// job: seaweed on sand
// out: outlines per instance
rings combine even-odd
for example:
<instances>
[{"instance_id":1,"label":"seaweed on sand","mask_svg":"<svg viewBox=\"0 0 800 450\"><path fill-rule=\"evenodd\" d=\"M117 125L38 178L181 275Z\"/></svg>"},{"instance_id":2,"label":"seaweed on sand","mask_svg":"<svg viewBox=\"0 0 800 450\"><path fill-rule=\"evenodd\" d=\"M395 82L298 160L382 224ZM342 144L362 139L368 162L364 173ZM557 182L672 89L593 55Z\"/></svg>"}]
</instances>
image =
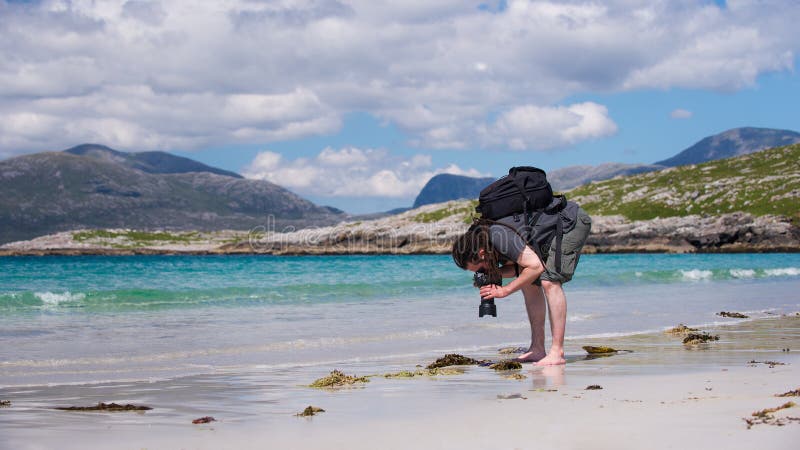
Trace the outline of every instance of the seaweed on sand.
<instances>
[{"instance_id":1,"label":"seaweed on sand","mask_svg":"<svg viewBox=\"0 0 800 450\"><path fill-rule=\"evenodd\" d=\"M677 336L685 336L692 333L701 331L695 328L691 328L683 324L679 324L679 325L675 327L665 331L666 334Z\"/></svg>"},{"instance_id":2,"label":"seaweed on sand","mask_svg":"<svg viewBox=\"0 0 800 450\"><path fill-rule=\"evenodd\" d=\"M528 350L522 347L506 347L498 349L498 353L501 354L513 354L524 353Z\"/></svg>"},{"instance_id":3,"label":"seaweed on sand","mask_svg":"<svg viewBox=\"0 0 800 450\"><path fill-rule=\"evenodd\" d=\"M11 406L11 402L8 400L0 400L0 407L9 407Z\"/></svg>"},{"instance_id":4,"label":"seaweed on sand","mask_svg":"<svg viewBox=\"0 0 800 450\"><path fill-rule=\"evenodd\" d=\"M517 370L522 368L522 364L520 362L512 360L503 360L488 366L496 371L500 371Z\"/></svg>"},{"instance_id":5,"label":"seaweed on sand","mask_svg":"<svg viewBox=\"0 0 800 450\"><path fill-rule=\"evenodd\" d=\"M439 367L441 368L425 369L419 369L415 371L402 371L394 373L388 373L381 375L385 378L413 378L419 376L455 375L463 374L464 370L459 368L445 367Z\"/></svg>"},{"instance_id":6,"label":"seaweed on sand","mask_svg":"<svg viewBox=\"0 0 800 450\"><path fill-rule=\"evenodd\" d=\"M776 397L800 397L800 388L799 388L792 391L789 391L782 394L776 395Z\"/></svg>"},{"instance_id":7,"label":"seaweed on sand","mask_svg":"<svg viewBox=\"0 0 800 450\"><path fill-rule=\"evenodd\" d=\"M750 317L746 315L741 313L735 312L730 312L722 311L716 314L722 317L733 318L748 318Z\"/></svg>"},{"instance_id":8,"label":"seaweed on sand","mask_svg":"<svg viewBox=\"0 0 800 450\"><path fill-rule=\"evenodd\" d=\"M416 376L421 376L425 374L421 369L416 371L402 371L394 373L387 373L382 376L388 378L412 378Z\"/></svg>"},{"instance_id":9,"label":"seaweed on sand","mask_svg":"<svg viewBox=\"0 0 800 450\"><path fill-rule=\"evenodd\" d=\"M318 413L325 412L325 410L321 408L313 406L308 406L300 413L296 414L296 416L301 417L307 417L316 415Z\"/></svg>"},{"instance_id":10,"label":"seaweed on sand","mask_svg":"<svg viewBox=\"0 0 800 450\"><path fill-rule=\"evenodd\" d=\"M503 400L512 399L522 399L526 401L527 397L525 397L521 394L517 393L518 394L511 394L507 395L499 394L497 395L497 399Z\"/></svg>"},{"instance_id":11,"label":"seaweed on sand","mask_svg":"<svg viewBox=\"0 0 800 450\"><path fill-rule=\"evenodd\" d=\"M456 354L447 354L443 357L439 358L434 362L430 364L425 368L429 369L433 369L445 367L449 366L466 365L478 365L483 362L462 355Z\"/></svg>"},{"instance_id":12,"label":"seaweed on sand","mask_svg":"<svg viewBox=\"0 0 800 450\"><path fill-rule=\"evenodd\" d=\"M520 373L512 373L514 374L505 375L504 378L509 379L518 380L522 381L521 380L527 379L527 376Z\"/></svg>"},{"instance_id":13,"label":"seaweed on sand","mask_svg":"<svg viewBox=\"0 0 800 450\"><path fill-rule=\"evenodd\" d=\"M617 353L619 350L610 347L602 346L584 346L582 347L588 354L602 354Z\"/></svg>"},{"instance_id":14,"label":"seaweed on sand","mask_svg":"<svg viewBox=\"0 0 800 450\"><path fill-rule=\"evenodd\" d=\"M747 363L752 365L763 364L767 365L769 368L773 368L776 366L782 365L786 365L786 363L775 361L760 361L752 360Z\"/></svg>"},{"instance_id":15,"label":"seaweed on sand","mask_svg":"<svg viewBox=\"0 0 800 450\"><path fill-rule=\"evenodd\" d=\"M122 405L114 403L103 403L101 402L93 406L81 406L61 407L57 407L53 409L68 411L106 411L110 412L131 411L142 411L151 410L152 407L129 404Z\"/></svg>"},{"instance_id":16,"label":"seaweed on sand","mask_svg":"<svg viewBox=\"0 0 800 450\"><path fill-rule=\"evenodd\" d=\"M771 414L779 411L783 409L791 408L798 405L794 402L787 402L779 406L772 408L762 409L761 411L757 411L753 413L753 417L765 417Z\"/></svg>"},{"instance_id":17,"label":"seaweed on sand","mask_svg":"<svg viewBox=\"0 0 800 450\"><path fill-rule=\"evenodd\" d=\"M427 375L431 376L442 375L459 375L464 373L464 368L448 367L441 367L439 368L431 369L427 369Z\"/></svg>"},{"instance_id":18,"label":"seaweed on sand","mask_svg":"<svg viewBox=\"0 0 800 450\"><path fill-rule=\"evenodd\" d=\"M598 385L590 385L586 387L585 390L602 390L603 388L602 386Z\"/></svg>"},{"instance_id":19,"label":"seaweed on sand","mask_svg":"<svg viewBox=\"0 0 800 450\"><path fill-rule=\"evenodd\" d=\"M195 419L191 422L194 424L204 424L216 421L217 420L213 417L209 416L205 416L197 419Z\"/></svg>"},{"instance_id":20,"label":"seaweed on sand","mask_svg":"<svg viewBox=\"0 0 800 450\"><path fill-rule=\"evenodd\" d=\"M742 419L747 423L747 428L750 429L753 425L760 424L764 424L781 426L785 425L788 421L800 421L800 418L787 417L782 419L776 419L773 414L778 411L796 406L796 403L790 401L774 408L769 408L754 412L751 415L753 419L746 418Z\"/></svg>"},{"instance_id":21,"label":"seaweed on sand","mask_svg":"<svg viewBox=\"0 0 800 450\"><path fill-rule=\"evenodd\" d=\"M366 383L370 380L366 377L361 377L346 375L342 372L338 370L334 370L327 376L316 380L309 386L316 388L331 388L340 387L357 383Z\"/></svg>"},{"instance_id":22,"label":"seaweed on sand","mask_svg":"<svg viewBox=\"0 0 800 450\"><path fill-rule=\"evenodd\" d=\"M684 338L683 343L687 345L695 345L719 340L719 335L710 335L704 332L702 333L690 333Z\"/></svg>"}]
</instances>

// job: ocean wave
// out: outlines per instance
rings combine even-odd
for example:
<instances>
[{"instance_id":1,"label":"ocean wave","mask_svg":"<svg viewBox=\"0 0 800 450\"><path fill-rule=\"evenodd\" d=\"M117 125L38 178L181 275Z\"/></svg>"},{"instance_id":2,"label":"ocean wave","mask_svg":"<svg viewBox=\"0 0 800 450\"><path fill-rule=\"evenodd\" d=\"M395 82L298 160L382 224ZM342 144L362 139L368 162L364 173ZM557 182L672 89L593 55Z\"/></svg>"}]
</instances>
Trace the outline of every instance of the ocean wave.
<instances>
[{"instance_id":1,"label":"ocean wave","mask_svg":"<svg viewBox=\"0 0 800 450\"><path fill-rule=\"evenodd\" d=\"M469 325L469 328L489 329L498 330L512 330L527 329L531 326L528 321L518 321L514 322L479 322ZM567 323L573 323L590 321L602 317L598 314L568 314L567 319Z\"/></svg>"},{"instance_id":2,"label":"ocean wave","mask_svg":"<svg viewBox=\"0 0 800 450\"><path fill-rule=\"evenodd\" d=\"M681 275L684 279L692 281L703 280L707 280L712 278L714 274L711 270L704 270L694 269L692 270L680 270Z\"/></svg>"},{"instance_id":3,"label":"ocean wave","mask_svg":"<svg viewBox=\"0 0 800 450\"><path fill-rule=\"evenodd\" d=\"M571 341L587 339L607 339L633 336L638 335L653 334L663 330L654 328L652 329L648 329L620 332L610 332L594 333L579 335L566 336L564 341Z\"/></svg>"},{"instance_id":4,"label":"ocean wave","mask_svg":"<svg viewBox=\"0 0 800 450\"><path fill-rule=\"evenodd\" d=\"M567 322L569 323L582 322L592 320L600 317L596 314L568 314L567 318Z\"/></svg>"},{"instance_id":5,"label":"ocean wave","mask_svg":"<svg viewBox=\"0 0 800 450\"><path fill-rule=\"evenodd\" d=\"M800 268L796 267L769 268L757 267L739 267L726 268L724 267L716 268L696 267L692 268L674 269L633 270L614 273L582 273L575 277L575 283L580 284L590 284L596 286L617 286L623 284L630 284L637 285L653 283L658 284L739 280L756 280L774 278L788 278L800 276Z\"/></svg>"},{"instance_id":6,"label":"ocean wave","mask_svg":"<svg viewBox=\"0 0 800 450\"><path fill-rule=\"evenodd\" d=\"M226 281L240 284L236 286L222 285L217 281L188 285L187 279L196 275L189 271L175 275L175 279L158 283L152 282L143 287L119 288L113 277L104 275L73 282L58 279L53 286L21 282L5 284L6 292L0 291L0 311L15 313L40 310L90 313L94 312L158 310L205 307L237 307L279 305L313 305L331 303L363 303L403 300L425 301L430 298L472 296L477 295L467 275L442 262L441 270L422 275L415 274L413 279L404 276L379 282L368 277L356 277L345 271L341 277L282 277L277 285L265 283L263 279L255 277L239 277ZM680 283L704 283L722 281L756 282L767 279L793 280L800 276L800 266L792 259L739 258L730 260L701 260L673 261L665 256L660 260L622 265L604 264L587 265L575 278L574 286L599 288L629 285L656 285ZM578 322L593 318L570 316L568 320Z\"/></svg>"},{"instance_id":7,"label":"ocean wave","mask_svg":"<svg viewBox=\"0 0 800 450\"><path fill-rule=\"evenodd\" d=\"M77 303L83 301L87 296L83 293L72 293L68 291L62 293L48 292L35 292L33 295L41 301L44 306L58 306L67 303Z\"/></svg>"},{"instance_id":8,"label":"ocean wave","mask_svg":"<svg viewBox=\"0 0 800 450\"><path fill-rule=\"evenodd\" d=\"M764 271L767 276L796 276L800 275L800 268L792 267L787 268L767 269Z\"/></svg>"},{"instance_id":9,"label":"ocean wave","mask_svg":"<svg viewBox=\"0 0 800 450\"><path fill-rule=\"evenodd\" d=\"M465 328L491 329L498 330L508 330L525 329L530 327L529 322L525 321L520 321L518 322L479 322L469 325Z\"/></svg>"},{"instance_id":10,"label":"ocean wave","mask_svg":"<svg viewBox=\"0 0 800 450\"><path fill-rule=\"evenodd\" d=\"M76 291L68 290L56 290L0 292L0 311L51 310L82 308L85 312L110 311L128 311L174 309L213 306L231 307L259 305L300 305L351 302L367 302L390 298L427 298L425 290L403 282L388 289L367 283L353 283L345 285L295 284L273 288L253 287L226 287L206 289L128 289ZM438 291L447 290L445 286Z\"/></svg>"},{"instance_id":11,"label":"ocean wave","mask_svg":"<svg viewBox=\"0 0 800 450\"><path fill-rule=\"evenodd\" d=\"M729 272L732 277L737 278L752 278L756 276L756 271L752 269L730 269Z\"/></svg>"}]
</instances>

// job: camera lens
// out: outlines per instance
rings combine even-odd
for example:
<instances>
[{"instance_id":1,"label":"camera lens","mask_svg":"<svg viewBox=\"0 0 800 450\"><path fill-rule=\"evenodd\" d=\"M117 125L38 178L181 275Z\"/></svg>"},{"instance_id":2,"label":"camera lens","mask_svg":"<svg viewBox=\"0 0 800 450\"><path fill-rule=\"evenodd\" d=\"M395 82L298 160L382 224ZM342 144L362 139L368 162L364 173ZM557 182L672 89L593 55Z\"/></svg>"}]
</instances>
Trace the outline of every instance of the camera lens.
<instances>
[{"instance_id":1,"label":"camera lens","mask_svg":"<svg viewBox=\"0 0 800 450\"><path fill-rule=\"evenodd\" d=\"M498 317L497 316L496 306L493 299L488 300L482 300L479 309L479 318L485 315L490 315L494 317Z\"/></svg>"},{"instance_id":2,"label":"camera lens","mask_svg":"<svg viewBox=\"0 0 800 450\"><path fill-rule=\"evenodd\" d=\"M482 270L474 273L473 280L474 286L479 288L483 286L493 284L498 285L502 285L502 280L492 280L489 274ZM493 299L486 300L482 299L479 308L479 318L485 315L497 316L496 307Z\"/></svg>"}]
</instances>

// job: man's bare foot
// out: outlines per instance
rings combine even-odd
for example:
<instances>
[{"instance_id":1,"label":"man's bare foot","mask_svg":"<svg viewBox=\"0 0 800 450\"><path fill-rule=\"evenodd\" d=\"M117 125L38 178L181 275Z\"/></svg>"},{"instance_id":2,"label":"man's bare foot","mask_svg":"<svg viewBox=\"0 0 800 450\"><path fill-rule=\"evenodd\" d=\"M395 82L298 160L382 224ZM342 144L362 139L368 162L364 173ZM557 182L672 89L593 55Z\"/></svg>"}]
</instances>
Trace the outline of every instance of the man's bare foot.
<instances>
[{"instance_id":1,"label":"man's bare foot","mask_svg":"<svg viewBox=\"0 0 800 450\"><path fill-rule=\"evenodd\" d=\"M514 361L522 363L525 362L536 362L542 359L545 355L544 351L537 352L531 351L522 354L518 357L513 359Z\"/></svg>"},{"instance_id":2,"label":"man's bare foot","mask_svg":"<svg viewBox=\"0 0 800 450\"><path fill-rule=\"evenodd\" d=\"M567 363L566 362L563 356L563 352L555 352L551 351L548 355L538 361L535 365L540 366L563 365Z\"/></svg>"}]
</instances>

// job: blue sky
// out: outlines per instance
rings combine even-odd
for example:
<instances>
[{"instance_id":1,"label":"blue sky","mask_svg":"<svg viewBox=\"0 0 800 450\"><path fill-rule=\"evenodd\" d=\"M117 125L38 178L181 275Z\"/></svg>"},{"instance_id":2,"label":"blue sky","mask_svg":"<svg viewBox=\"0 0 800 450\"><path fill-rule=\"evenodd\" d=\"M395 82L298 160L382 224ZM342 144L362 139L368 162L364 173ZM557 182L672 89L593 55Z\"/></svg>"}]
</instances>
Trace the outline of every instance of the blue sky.
<instances>
[{"instance_id":1,"label":"blue sky","mask_svg":"<svg viewBox=\"0 0 800 450\"><path fill-rule=\"evenodd\" d=\"M572 165L609 162L650 163L669 157L704 137L736 127L751 126L800 130L798 64L800 8L796 1L615 0L599 3L579 0L478 2L458 0L387 2L360 0L304 0L207 2L141 0L0 2L0 158L62 149L85 142L101 143L123 151L164 150L276 183L314 201L360 214L410 205L422 185L437 172L499 177L512 165L535 165L551 170Z\"/></svg>"}]
</instances>

